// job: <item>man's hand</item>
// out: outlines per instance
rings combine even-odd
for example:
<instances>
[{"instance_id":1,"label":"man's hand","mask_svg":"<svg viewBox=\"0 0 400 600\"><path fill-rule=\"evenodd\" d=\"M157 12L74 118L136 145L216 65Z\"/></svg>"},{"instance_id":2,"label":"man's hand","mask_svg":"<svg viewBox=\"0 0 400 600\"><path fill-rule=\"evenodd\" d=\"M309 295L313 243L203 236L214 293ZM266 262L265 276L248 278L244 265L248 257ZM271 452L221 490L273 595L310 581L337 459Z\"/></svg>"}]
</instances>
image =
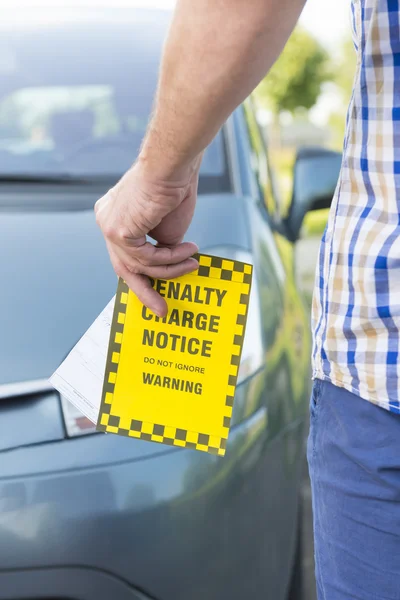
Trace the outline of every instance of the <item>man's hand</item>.
<instances>
[{"instance_id":1,"label":"man's hand","mask_svg":"<svg viewBox=\"0 0 400 600\"><path fill-rule=\"evenodd\" d=\"M191 257L199 250L194 243L181 243L193 217L197 194L198 174L200 158L179 173L179 177L169 175L168 177L151 174L146 161L139 160L109 192L97 202L95 207L96 219L104 235L112 264L117 274L125 280L130 288L146 306L159 316L165 316L167 312L167 303L151 286L148 277L169 279L181 276L197 269L199 264ZM147 234L157 242L157 247L145 240Z\"/></svg>"},{"instance_id":2,"label":"man's hand","mask_svg":"<svg viewBox=\"0 0 400 600\"><path fill-rule=\"evenodd\" d=\"M197 262L189 257L198 250L194 244L181 243L192 218L196 200L199 165L203 152L231 113L256 86L272 65L283 48L299 16L305 0L194 0L178 0L164 52L153 116L137 163L106 196L96 204L97 221L103 231L114 268L144 304L163 317L167 311L166 302L151 287L147 276L158 278L173 278L197 269ZM159 243L157 248L146 242L146 233Z\"/></svg>"}]
</instances>

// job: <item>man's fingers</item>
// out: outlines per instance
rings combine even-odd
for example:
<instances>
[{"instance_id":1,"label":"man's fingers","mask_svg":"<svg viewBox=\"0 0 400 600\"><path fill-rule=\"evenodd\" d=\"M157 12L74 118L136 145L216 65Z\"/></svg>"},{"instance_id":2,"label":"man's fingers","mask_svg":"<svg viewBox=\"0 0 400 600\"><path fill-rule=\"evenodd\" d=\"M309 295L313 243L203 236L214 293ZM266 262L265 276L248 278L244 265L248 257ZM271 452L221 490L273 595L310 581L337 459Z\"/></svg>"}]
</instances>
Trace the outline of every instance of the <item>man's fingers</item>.
<instances>
[{"instance_id":1,"label":"man's fingers","mask_svg":"<svg viewBox=\"0 0 400 600\"><path fill-rule=\"evenodd\" d=\"M199 265L198 261L192 258L189 258L181 263L174 265L147 267L142 266L143 272L148 276L153 278L164 279L174 279L190 273L198 269Z\"/></svg>"},{"instance_id":2,"label":"man's fingers","mask_svg":"<svg viewBox=\"0 0 400 600\"><path fill-rule=\"evenodd\" d=\"M198 264L196 260L190 258L179 265L175 265L156 267L146 267L147 275L137 272L133 272L125 265L123 260L117 253L114 248L109 247L109 251L112 264L118 276L124 279L132 291L139 299L143 304L159 316L163 317L167 315L168 309L166 301L152 288L148 276L156 278L174 278L193 271L198 268Z\"/></svg>"},{"instance_id":3,"label":"man's fingers","mask_svg":"<svg viewBox=\"0 0 400 600\"><path fill-rule=\"evenodd\" d=\"M134 248L132 246L132 252L128 251L131 256L138 260L142 265L147 266L174 265L183 262L198 252L198 248L197 245L191 242L185 242L171 248L167 247L161 247L155 246L149 242L147 242L141 246Z\"/></svg>"},{"instance_id":4,"label":"man's fingers","mask_svg":"<svg viewBox=\"0 0 400 600\"><path fill-rule=\"evenodd\" d=\"M168 309L166 301L152 288L149 278L143 275L131 273L124 265L112 249L109 250L112 264L117 275L123 278L131 290L138 298L142 303L160 317L163 317L167 315Z\"/></svg>"},{"instance_id":5,"label":"man's fingers","mask_svg":"<svg viewBox=\"0 0 400 600\"><path fill-rule=\"evenodd\" d=\"M193 258L189 258L178 264L150 266L146 266L133 258L119 247L114 246L112 252L117 257L119 264L123 265L131 274L146 275L153 278L168 279L173 279L190 273L198 269L199 265L198 261Z\"/></svg>"},{"instance_id":6,"label":"man's fingers","mask_svg":"<svg viewBox=\"0 0 400 600\"><path fill-rule=\"evenodd\" d=\"M153 289L147 276L134 274L127 271L123 277L131 290L145 306L158 316L163 317L167 315L168 309L166 301Z\"/></svg>"}]
</instances>

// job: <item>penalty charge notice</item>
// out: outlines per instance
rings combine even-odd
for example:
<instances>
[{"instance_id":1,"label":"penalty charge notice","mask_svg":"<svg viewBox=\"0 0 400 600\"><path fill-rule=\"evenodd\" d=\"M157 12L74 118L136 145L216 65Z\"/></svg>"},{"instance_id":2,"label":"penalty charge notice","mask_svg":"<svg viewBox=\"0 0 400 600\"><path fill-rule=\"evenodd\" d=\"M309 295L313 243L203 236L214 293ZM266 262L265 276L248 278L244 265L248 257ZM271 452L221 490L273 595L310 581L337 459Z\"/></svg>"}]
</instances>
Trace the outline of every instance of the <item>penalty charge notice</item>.
<instances>
[{"instance_id":1,"label":"penalty charge notice","mask_svg":"<svg viewBox=\"0 0 400 600\"><path fill-rule=\"evenodd\" d=\"M252 266L241 262L207 255L198 254L199 270L174 280L151 279L152 286L168 303L168 315L164 318L158 317L145 307L130 290L123 280L119 280L112 321L101 403L97 426L100 431L203 451L224 457L228 438L249 306L252 277Z\"/></svg>"}]
</instances>

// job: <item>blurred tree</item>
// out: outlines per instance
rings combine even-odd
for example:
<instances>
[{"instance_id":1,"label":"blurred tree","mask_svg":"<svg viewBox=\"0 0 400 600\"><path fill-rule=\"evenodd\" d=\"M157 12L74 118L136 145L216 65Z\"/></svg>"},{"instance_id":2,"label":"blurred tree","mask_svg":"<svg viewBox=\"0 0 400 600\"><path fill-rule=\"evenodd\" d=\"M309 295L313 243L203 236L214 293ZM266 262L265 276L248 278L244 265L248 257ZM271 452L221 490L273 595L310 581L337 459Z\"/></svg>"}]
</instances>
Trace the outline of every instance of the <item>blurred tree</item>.
<instances>
[{"instance_id":1,"label":"blurred tree","mask_svg":"<svg viewBox=\"0 0 400 600\"><path fill-rule=\"evenodd\" d=\"M337 108L330 114L329 123L332 133L332 146L338 150L342 150L346 118L347 107L351 97L356 67L356 54L351 37L349 37L344 40L340 50L339 57L335 65L335 71L334 82L339 90L342 102L339 102Z\"/></svg>"},{"instance_id":2,"label":"blurred tree","mask_svg":"<svg viewBox=\"0 0 400 600\"><path fill-rule=\"evenodd\" d=\"M259 104L271 110L277 115L283 111L295 112L298 108L310 109L315 105L321 92L322 84L326 81L332 79L332 75L329 65L329 56L323 47L312 35L299 26L291 36L282 54L274 66L256 90L256 97Z\"/></svg>"},{"instance_id":3,"label":"blurred tree","mask_svg":"<svg viewBox=\"0 0 400 600\"><path fill-rule=\"evenodd\" d=\"M334 80L342 93L344 101L347 104L351 96L356 66L356 54L353 43L352 38L346 38L343 43L341 48L340 57L336 68L335 69L335 76Z\"/></svg>"}]
</instances>

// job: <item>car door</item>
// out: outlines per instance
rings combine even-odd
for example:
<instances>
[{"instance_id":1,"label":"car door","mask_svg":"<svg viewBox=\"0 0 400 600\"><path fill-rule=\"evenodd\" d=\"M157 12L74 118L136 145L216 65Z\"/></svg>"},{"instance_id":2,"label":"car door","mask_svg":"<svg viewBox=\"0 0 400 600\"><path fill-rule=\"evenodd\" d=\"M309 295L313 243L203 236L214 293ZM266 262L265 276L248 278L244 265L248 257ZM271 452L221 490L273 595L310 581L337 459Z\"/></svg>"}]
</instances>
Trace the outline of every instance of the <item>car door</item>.
<instances>
[{"instance_id":1,"label":"car door","mask_svg":"<svg viewBox=\"0 0 400 600\"><path fill-rule=\"evenodd\" d=\"M249 194L249 210L251 225L253 250L260 289L261 307L266 359L264 386L264 400L268 415L269 437L268 472L271 482L265 501L269 523L270 557L276 573L280 573L280 581L276 581L275 598L285 597L282 588L282 581L288 580L297 532L297 522L301 480L305 453L306 418L310 385L310 334L307 310L295 284L293 244L286 237L278 198L263 136L257 123L255 111L251 102L247 100L237 119L237 130L239 137L239 154L242 163L247 164L247 175L243 176L244 193Z\"/></svg>"}]
</instances>

